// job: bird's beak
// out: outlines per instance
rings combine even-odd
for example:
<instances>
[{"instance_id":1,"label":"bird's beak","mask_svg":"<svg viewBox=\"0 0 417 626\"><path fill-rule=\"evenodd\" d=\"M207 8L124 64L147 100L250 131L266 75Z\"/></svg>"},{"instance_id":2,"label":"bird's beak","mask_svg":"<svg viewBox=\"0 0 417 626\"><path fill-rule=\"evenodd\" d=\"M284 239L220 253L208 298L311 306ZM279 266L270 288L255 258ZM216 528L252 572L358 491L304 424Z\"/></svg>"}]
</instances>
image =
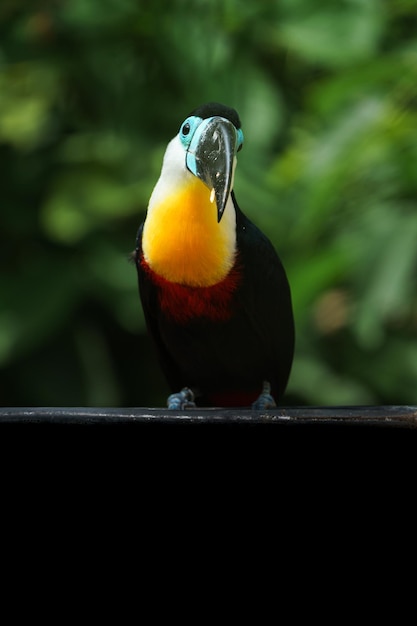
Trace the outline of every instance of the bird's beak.
<instances>
[{"instance_id":1,"label":"bird's beak","mask_svg":"<svg viewBox=\"0 0 417 626\"><path fill-rule=\"evenodd\" d=\"M195 132L187 151L186 162L188 169L205 183L212 193L212 200L216 199L218 223L221 219L231 190L234 168L234 162L237 146L237 132L233 124L227 119L217 116L203 120Z\"/></svg>"}]
</instances>

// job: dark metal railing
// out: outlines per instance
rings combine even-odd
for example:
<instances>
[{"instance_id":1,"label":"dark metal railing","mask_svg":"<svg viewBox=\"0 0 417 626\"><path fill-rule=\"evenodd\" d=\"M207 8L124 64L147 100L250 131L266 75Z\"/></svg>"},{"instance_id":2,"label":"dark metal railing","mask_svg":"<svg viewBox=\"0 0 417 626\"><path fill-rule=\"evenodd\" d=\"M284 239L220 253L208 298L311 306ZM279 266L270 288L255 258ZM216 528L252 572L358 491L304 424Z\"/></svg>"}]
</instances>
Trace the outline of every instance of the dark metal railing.
<instances>
[{"instance_id":1,"label":"dark metal railing","mask_svg":"<svg viewBox=\"0 0 417 626\"><path fill-rule=\"evenodd\" d=\"M340 426L361 426L417 428L417 406L393 406L389 406L283 407L262 411L249 409L199 408L183 411L174 411L161 408L111 408L87 407L0 407L0 423L14 423L93 424L116 423L258 423L280 424L288 426L308 424L313 425Z\"/></svg>"}]
</instances>

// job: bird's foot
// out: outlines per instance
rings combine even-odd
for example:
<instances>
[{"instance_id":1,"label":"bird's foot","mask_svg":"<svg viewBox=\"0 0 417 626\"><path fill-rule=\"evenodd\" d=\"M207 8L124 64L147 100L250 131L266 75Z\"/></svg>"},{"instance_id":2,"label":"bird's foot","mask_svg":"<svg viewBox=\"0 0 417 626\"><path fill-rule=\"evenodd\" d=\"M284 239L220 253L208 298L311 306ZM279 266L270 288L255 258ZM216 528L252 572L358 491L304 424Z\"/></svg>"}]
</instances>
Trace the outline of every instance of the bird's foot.
<instances>
[{"instance_id":1,"label":"bird's foot","mask_svg":"<svg viewBox=\"0 0 417 626\"><path fill-rule=\"evenodd\" d=\"M168 397L167 401L167 405L169 410L183 410L196 407L194 400L194 394L192 390L186 387L184 387L180 392L172 394Z\"/></svg>"},{"instance_id":2,"label":"bird's foot","mask_svg":"<svg viewBox=\"0 0 417 626\"><path fill-rule=\"evenodd\" d=\"M269 381L264 381L263 388L262 392L255 402L252 404L252 408L257 410L261 410L268 409L276 407L276 403L273 397L270 392L271 392L271 387Z\"/></svg>"}]
</instances>

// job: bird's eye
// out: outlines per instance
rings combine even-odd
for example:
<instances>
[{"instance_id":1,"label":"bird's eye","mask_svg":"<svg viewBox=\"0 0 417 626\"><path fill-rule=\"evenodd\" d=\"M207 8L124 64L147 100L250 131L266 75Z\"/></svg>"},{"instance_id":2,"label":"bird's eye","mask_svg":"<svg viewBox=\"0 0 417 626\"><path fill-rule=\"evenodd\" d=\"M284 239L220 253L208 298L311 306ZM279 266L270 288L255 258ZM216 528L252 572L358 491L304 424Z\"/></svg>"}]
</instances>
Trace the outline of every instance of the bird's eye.
<instances>
[{"instance_id":1,"label":"bird's eye","mask_svg":"<svg viewBox=\"0 0 417 626\"><path fill-rule=\"evenodd\" d=\"M181 141L184 147L188 148L193 136L195 130L198 126L201 123L202 119L196 116L189 116L183 123L180 128L179 135Z\"/></svg>"}]
</instances>

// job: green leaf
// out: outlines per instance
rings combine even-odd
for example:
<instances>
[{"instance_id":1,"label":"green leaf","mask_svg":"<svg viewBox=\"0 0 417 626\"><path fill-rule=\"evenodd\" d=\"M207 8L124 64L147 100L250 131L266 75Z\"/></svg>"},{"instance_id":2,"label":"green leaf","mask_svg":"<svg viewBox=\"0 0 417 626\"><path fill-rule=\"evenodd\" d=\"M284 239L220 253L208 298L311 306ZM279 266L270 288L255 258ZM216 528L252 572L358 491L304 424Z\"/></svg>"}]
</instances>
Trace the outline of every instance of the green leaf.
<instances>
[{"instance_id":1,"label":"green leaf","mask_svg":"<svg viewBox=\"0 0 417 626\"><path fill-rule=\"evenodd\" d=\"M283 19L278 32L278 37L288 48L310 62L320 63L328 67L344 67L367 59L375 53L380 40L386 16L384 9L381 4L373 0L351 0L335 4L322 2L319 4L305 1L297 3L292 16L289 10L289 16Z\"/></svg>"}]
</instances>

